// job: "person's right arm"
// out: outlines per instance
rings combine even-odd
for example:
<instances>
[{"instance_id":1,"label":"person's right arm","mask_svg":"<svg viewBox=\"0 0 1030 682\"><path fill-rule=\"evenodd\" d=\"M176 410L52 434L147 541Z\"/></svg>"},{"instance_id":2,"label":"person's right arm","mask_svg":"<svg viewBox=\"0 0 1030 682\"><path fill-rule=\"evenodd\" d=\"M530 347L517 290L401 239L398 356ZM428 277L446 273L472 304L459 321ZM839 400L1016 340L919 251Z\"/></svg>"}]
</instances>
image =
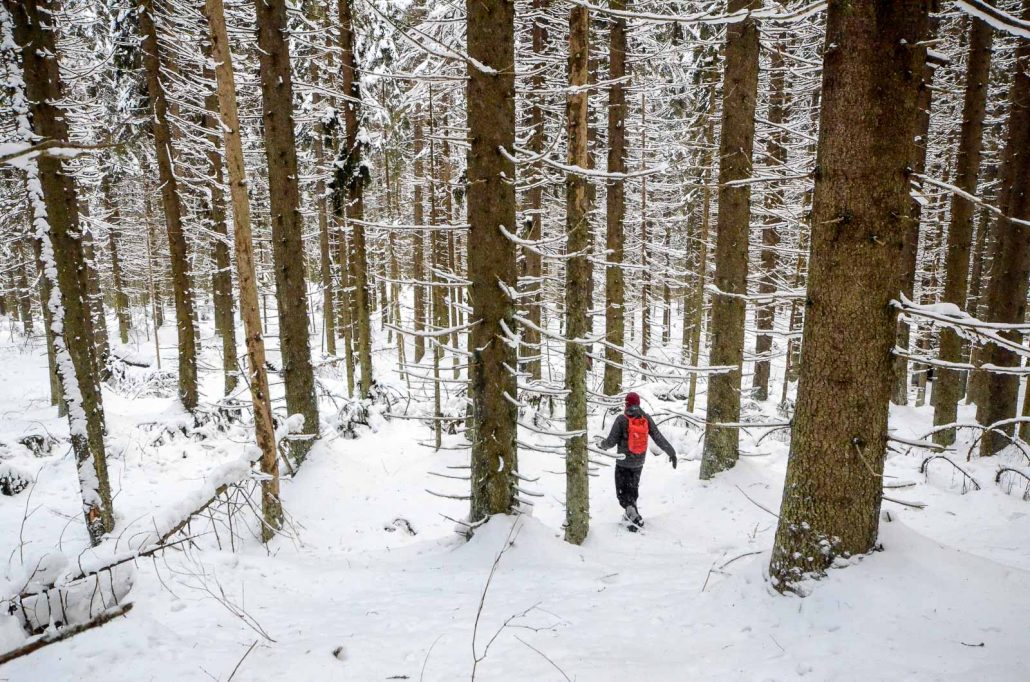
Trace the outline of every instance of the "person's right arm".
<instances>
[{"instance_id":1,"label":"person's right arm","mask_svg":"<svg viewBox=\"0 0 1030 682\"><path fill-rule=\"evenodd\" d=\"M602 440L598 443L598 447L606 450L615 446L620 442L623 430L626 420L623 415L619 415L614 421L608 437Z\"/></svg>"}]
</instances>

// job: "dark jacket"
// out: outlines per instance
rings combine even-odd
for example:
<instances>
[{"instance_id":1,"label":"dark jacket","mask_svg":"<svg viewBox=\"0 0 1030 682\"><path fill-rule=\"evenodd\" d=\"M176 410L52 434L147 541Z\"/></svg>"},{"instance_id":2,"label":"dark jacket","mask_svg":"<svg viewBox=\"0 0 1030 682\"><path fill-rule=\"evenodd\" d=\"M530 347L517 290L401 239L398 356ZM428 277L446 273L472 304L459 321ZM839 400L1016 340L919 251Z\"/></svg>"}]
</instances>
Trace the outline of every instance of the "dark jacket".
<instances>
[{"instance_id":1,"label":"dark jacket","mask_svg":"<svg viewBox=\"0 0 1030 682\"><path fill-rule=\"evenodd\" d=\"M649 438L670 457L675 456L676 452L672 445L665 439L651 417L644 412L639 406L629 406L624 413L616 417L608 436L598 444L601 449L608 449L617 445L617 452L625 457L616 461L616 466L625 468L638 469L643 468L645 455L633 455L628 448L628 417L645 417L649 427Z\"/></svg>"}]
</instances>

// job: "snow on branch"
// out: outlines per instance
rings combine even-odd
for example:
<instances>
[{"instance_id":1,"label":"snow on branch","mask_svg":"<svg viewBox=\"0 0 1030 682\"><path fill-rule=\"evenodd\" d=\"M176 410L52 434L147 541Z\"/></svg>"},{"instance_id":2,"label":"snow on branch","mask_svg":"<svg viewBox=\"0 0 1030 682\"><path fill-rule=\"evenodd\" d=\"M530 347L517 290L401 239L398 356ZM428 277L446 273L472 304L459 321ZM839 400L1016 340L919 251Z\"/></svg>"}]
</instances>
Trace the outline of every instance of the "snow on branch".
<instances>
[{"instance_id":1,"label":"snow on branch","mask_svg":"<svg viewBox=\"0 0 1030 682\"><path fill-rule=\"evenodd\" d=\"M117 145L108 143L94 144L79 144L54 140L49 140L35 144L23 142L0 142L0 165L8 165L24 169L27 162L41 155L68 159L73 158L86 151L111 148Z\"/></svg>"},{"instance_id":2,"label":"snow on branch","mask_svg":"<svg viewBox=\"0 0 1030 682\"><path fill-rule=\"evenodd\" d=\"M959 196L972 203L985 209L1003 219L1014 224L1025 226L1030 226L1030 220L1024 220L1015 218L1008 216L999 208L982 200L971 194L951 184L920 174L914 174L913 178L934 186Z\"/></svg>"},{"instance_id":3,"label":"snow on branch","mask_svg":"<svg viewBox=\"0 0 1030 682\"><path fill-rule=\"evenodd\" d=\"M786 24L797 23L826 9L827 1L817 1L792 12L780 13L773 9L758 10L751 12L743 10L726 14L717 14L709 10L689 15L673 15L615 10L593 4L584 0L568 0L570 4L586 8L592 12L612 17L622 18L651 23L673 23L717 25L738 23L750 18L758 20Z\"/></svg>"},{"instance_id":4,"label":"snow on branch","mask_svg":"<svg viewBox=\"0 0 1030 682\"><path fill-rule=\"evenodd\" d=\"M1030 347L1004 337L1001 332L1025 333L1030 330L1030 323L1015 323L1011 324L983 322L962 310L953 303L916 304L901 293L901 300L891 302L904 315L923 318L953 329L961 336L968 338L976 337L999 346L1024 357L1030 357ZM992 370L993 365L984 365L979 369Z\"/></svg>"},{"instance_id":5,"label":"snow on branch","mask_svg":"<svg viewBox=\"0 0 1030 682\"><path fill-rule=\"evenodd\" d=\"M562 163L547 156L537 155L521 147L515 146L514 149L517 154L530 155L525 158L520 158L502 147L499 149L503 156L512 162L518 164L524 164L540 162L549 167L571 174L586 177L610 180L624 180L647 177L665 172L668 168L668 164L662 163L657 166L628 173L616 173L586 168L579 166Z\"/></svg>"},{"instance_id":6,"label":"snow on branch","mask_svg":"<svg viewBox=\"0 0 1030 682\"><path fill-rule=\"evenodd\" d=\"M973 17L981 19L995 30L1025 39L1030 39L1030 22L1018 18L982 0L958 0L954 3L958 9Z\"/></svg>"}]
</instances>

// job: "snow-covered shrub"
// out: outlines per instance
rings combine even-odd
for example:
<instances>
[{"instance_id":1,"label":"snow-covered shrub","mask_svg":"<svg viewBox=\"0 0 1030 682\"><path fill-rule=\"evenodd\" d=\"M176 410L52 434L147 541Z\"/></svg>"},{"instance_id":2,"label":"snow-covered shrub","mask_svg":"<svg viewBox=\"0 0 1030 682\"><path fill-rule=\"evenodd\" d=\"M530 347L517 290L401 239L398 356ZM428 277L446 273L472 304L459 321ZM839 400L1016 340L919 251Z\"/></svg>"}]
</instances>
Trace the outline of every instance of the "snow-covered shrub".
<instances>
[{"instance_id":1,"label":"snow-covered shrub","mask_svg":"<svg viewBox=\"0 0 1030 682\"><path fill-rule=\"evenodd\" d=\"M368 401L347 401L338 412L335 418L335 429L345 438L350 439L354 439L358 437L357 427L362 426L369 427L369 408Z\"/></svg>"},{"instance_id":2,"label":"snow-covered shrub","mask_svg":"<svg viewBox=\"0 0 1030 682\"><path fill-rule=\"evenodd\" d=\"M13 496L23 491L31 484L32 480L30 475L14 467L7 463L0 463L0 493L7 496Z\"/></svg>"},{"instance_id":3,"label":"snow-covered shrub","mask_svg":"<svg viewBox=\"0 0 1030 682\"><path fill-rule=\"evenodd\" d=\"M47 434L34 433L19 438L18 442L22 445L34 456L39 457L43 457L51 455L54 447L58 444L58 440Z\"/></svg>"},{"instance_id":4,"label":"snow-covered shrub","mask_svg":"<svg viewBox=\"0 0 1030 682\"><path fill-rule=\"evenodd\" d=\"M108 376L106 382L111 389L121 396L132 398L145 398L150 397L165 398L174 396L177 392L177 377L175 373L167 370L161 370L137 363L132 363L112 355L108 361Z\"/></svg>"}]
</instances>

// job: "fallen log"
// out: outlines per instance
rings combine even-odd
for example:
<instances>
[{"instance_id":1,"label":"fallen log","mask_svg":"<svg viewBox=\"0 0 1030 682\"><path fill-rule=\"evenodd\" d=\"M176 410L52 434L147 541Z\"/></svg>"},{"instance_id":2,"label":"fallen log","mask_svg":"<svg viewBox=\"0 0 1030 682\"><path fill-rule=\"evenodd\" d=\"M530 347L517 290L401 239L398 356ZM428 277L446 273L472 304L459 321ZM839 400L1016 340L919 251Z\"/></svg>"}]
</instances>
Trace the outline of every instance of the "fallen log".
<instances>
[{"instance_id":1,"label":"fallen log","mask_svg":"<svg viewBox=\"0 0 1030 682\"><path fill-rule=\"evenodd\" d=\"M120 616L127 614L133 606L131 602L114 607L83 623L66 626L55 631L41 635L31 640L26 644L0 655L0 666L21 657L25 656L49 645L65 640L89 630L103 625Z\"/></svg>"}]
</instances>

